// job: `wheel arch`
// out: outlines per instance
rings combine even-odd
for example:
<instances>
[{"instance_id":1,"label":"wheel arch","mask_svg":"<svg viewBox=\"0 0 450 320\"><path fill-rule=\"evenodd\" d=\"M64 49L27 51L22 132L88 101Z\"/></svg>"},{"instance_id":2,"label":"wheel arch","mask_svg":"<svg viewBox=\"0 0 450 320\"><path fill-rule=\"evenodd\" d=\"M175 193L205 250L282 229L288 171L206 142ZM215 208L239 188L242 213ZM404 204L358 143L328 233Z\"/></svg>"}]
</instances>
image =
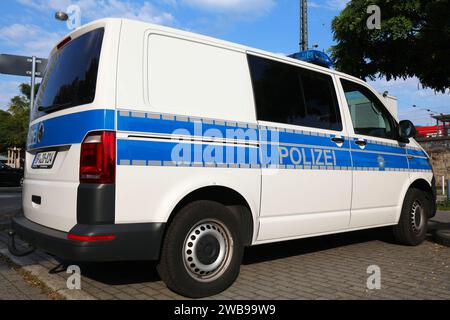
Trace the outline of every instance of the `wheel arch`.
<instances>
[{"instance_id":1,"label":"wheel arch","mask_svg":"<svg viewBox=\"0 0 450 320\"><path fill-rule=\"evenodd\" d=\"M418 177L418 178L412 181L403 193L403 196L401 202L400 211L397 216L396 218L396 222L398 222L400 218L401 210L405 197L407 193L411 188L415 188L420 190L424 192L426 194L426 198L431 201L433 201L435 192L433 189L433 181L431 182L427 181L426 179L422 177ZM431 215L434 215L435 211L435 205L433 202L433 206L432 210Z\"/></svg>"},{"instance_id":2,"label":"wheel arch","mask_svg":"<svg viewBox=\"0 0 450 320\"><path fill-rule=\"evenodd\" d=\"M190 203L197 200L208 200L218 202L225 206L239 219L241 227L241 232L243 236L243 241L245 246L251 245L254 235L255 229L255 222L256 220L253 214L252 209L247 200L241 193L229 187L218 185L212 185L197 188L197 189L191 191L182 197L172 209L167 220L167 225L169 225L181 208Z\"/></svg>"}]
</instances>

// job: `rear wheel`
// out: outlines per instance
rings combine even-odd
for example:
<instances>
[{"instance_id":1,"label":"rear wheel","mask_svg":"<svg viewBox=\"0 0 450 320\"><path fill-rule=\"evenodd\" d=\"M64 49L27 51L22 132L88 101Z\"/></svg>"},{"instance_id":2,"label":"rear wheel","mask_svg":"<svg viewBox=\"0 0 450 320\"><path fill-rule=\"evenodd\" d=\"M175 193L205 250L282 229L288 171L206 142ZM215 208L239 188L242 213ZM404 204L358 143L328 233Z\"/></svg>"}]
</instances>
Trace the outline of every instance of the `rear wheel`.
<instances>
[{"instance_id":1,"label":"rear wheel","mask_svg":"<svg viewBox=\"0 0 450 320\"><path fill-rule=\"evenodd\" d=\"M427 231L427 224L430 211L430 204L423 191L411 187L408 191L405 197L399 222L393 229L396 240L400 243L408 245L420 245L425 239Z\"/></svg>"},{"instance_id":2,"label":"rear wheel","mask_svg":"<svg viewBox=\"0 0 450 320\"><path fill-rule=\"evenodd\" d=\"M238 230L239 223L231 211L219 203L211 201L196 201L187 205L179 211L169 226L163 245L158 271L162 279L170 289L185 296L196 298L217 294L229 287L235 280L239 273L243 250L242 240Z\"/></svg>"}]
</instances>

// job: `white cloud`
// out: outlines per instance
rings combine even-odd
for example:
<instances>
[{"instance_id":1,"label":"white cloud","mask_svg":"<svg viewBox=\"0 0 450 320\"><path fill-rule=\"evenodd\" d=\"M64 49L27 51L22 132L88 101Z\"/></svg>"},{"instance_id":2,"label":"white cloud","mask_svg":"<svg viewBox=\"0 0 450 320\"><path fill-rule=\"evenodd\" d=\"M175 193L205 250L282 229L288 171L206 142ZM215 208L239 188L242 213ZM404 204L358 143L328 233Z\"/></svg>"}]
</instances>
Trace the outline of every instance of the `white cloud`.
<instances>
[{"instance_id":1,"label":"white cloud","mask_svg":"<svg viewBox=\"0 0 450 320\"><path fill-rule=\"evenodd\" d=\"M320 2L314 1L308 2L308 6L311 8L320 9L324 9L336 11L342 11L350 0L328 0L323 3L318 3Z\"/></svg>"},{"instance_id":2,"label":"white cloud","mask_svg":"<svg viewBox=\"0 0 450 320\"><path fill-rule=\"evenodd\" d=\"M246 14L250 13L254 15L259 15L264 14L268 12L272 9L275 4L275 0L179 0L183 3L199 9L218 12L225 12Z\"/></svg>"},{"instance_id":3,"label":"white cloud","mask_svg":"<svg viewBox=\"0 0 450 320\"><path fill-rule=\"evenodd\" d=\"M383 78L368 82L379 92L388 91L390 95L395 96L398 100L398 111L400 119L408 119L417 124L432 124L433 122L427 109L433 110L431 113L449 113L450 111L448 104L450 100L450 92L444 94L435 92L431 89L423 89L418 78L414 77L412 78L392 80L388 81L384 78ZM412 108L413 104L419 106L419 108Z\"/></svg>"},{"instance_id":4,"label":"white cloud","mask_svg":"<svg viewBox=\"0 0 450 320\"><path fill-rule=\"evenodd\" d=\"M171 13L162 11L157 8L151 3L147 1L141 4L127 0L103 0L99 1L91 0L80 0L76 1L64 0L17 0L19 3L41 11L49 11L66 10L68 6L72 4L80 6L82 19L94 20L107 17L115 17L135 19L157 24L170 25L174 23L174 18Z\"/></svg>"},{"instance_id":5,"label":"white cloud","mask_svg":"<svg viewBox=\"0 0 450 320\"><path fill-rule=\"evenodd\" d=\"M325 3L327 3L327 5L330 9L339 10L343 10L349 1L350 0L329 0Z\"/></svg>"},{"instance_id":6,"label":"white cloud","mask_svg":"<svg viewBox=\"0 0 450 320\"><path fill-rule=\"evenodd\" d=\"M42 57L47 57L51 49L55 44L63 35L62 33L54 32L50 32L36 25L28 24L14 24L0 28L0 40L9 47L15 50L15 53L27 55L36 55Z\"/></svg>"},{"instance_id":7,"label":"white cloud","mask_svg":"<svg viewBox=\"0 0 450 320\"><path fill-rule=\"evenodd\" d=\"M6 110L8 109L8 105L12 97L19 95L19 85L22 83L18 81L13 81L3 80L5 81L0 81L0 110Z\"/></svg>"}]
</instances>

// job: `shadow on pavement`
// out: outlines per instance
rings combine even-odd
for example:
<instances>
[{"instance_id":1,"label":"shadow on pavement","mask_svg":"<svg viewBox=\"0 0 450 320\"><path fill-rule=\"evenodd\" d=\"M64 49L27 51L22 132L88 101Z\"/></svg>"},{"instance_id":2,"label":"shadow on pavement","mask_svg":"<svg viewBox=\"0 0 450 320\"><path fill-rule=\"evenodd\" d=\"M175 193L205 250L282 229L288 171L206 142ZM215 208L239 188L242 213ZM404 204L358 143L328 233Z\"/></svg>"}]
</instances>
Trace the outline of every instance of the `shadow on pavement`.
<instances>
[{"instance_id":1,"label":"shadow on pavement","mask_svg":"<svg viewBox=\"0 0 450 320\"><path fill-rule=\"evenodd\" d=\"M321 251L363 242L378 240L391 243L394 241L389 228L380 228L377 229L353 232L345 234L334 235L303 239L263 245L246 248L243 261L244 265L296 256L313 252ZM161 281L156 269L157 262L142 262L123 262L101 263L77 263L83 271L83 276L108 285L121 285L146 282L150 282ZM72 263L67 262L63 263L68 265ZM64 267L61 272L66 272Z\"/></svg>"},{"instance_id":2,"label":"shadow on pavement","mask_svg":"<svg viewBox=\"0 0 450 320\"><path fill-rule=\"evenodd\" d=\"M332 235L315 237L281 242L260 245L252 247L246 249L245 255L243 260L243 264L250 264L286 258L293 256L297 256L315 252L337 248L354 244L372 241L381 241L389 243L396 243L389 226L385 228L371 229L367 230L350 232Z\"/></svg>"},{"instance_id":3,"label":"shadow on pavement","mask_svg":"<svg viewBox=\"0 0 450 320\"><path fill-rule=\"evenodd\" d=\"M81 267L83 276L108 285L123 285L136 283L160 281L160 278L156 270L156 262L138 261L140 262L122 262L100 263L75 263ZM61 272L65 273L65 269Z\"/></svg>"},{"instance_id":4,"label":"shadow on pavement","mask_svg":"<svg viewBox=\"0 0 450 320\"><path fill-rule=\"evenodd\" d=\"M361 243L373 241L380 241L391 244L396 244L395 240L392 234L391 227L383 227L385 228L372 229L325 236L280 242L255 246L245 249L243 261L243 265L248 265L296 256ZM84 276L109 285L121 285L146 282L150 282L161 281L156 269L157 262L115 262L113 263L89 263L79 264L82 270ZM437 230L450 228L450 224L446 222L430 221L430 232L427 236L428 240L433 241L433 233Z\"/></svg>"}]
</instances>

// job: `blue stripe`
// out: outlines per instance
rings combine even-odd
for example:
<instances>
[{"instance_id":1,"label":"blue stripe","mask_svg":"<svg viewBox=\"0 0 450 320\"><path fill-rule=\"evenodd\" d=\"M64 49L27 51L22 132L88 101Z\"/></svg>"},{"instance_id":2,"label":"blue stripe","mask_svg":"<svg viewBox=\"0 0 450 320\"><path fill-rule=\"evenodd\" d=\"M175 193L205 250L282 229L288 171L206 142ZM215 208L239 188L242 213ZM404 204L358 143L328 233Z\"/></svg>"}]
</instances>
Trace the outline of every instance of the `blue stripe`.
<instances>
[{"instance_id":1,"label":"blue stripe","mask_svg":"<svg viewBox=\"0 0 450 320\"><path fill-rule=\"evenodd\" d=\"M429 160L424 158L414 158L411 160L409 160L409 165L410 169L417 170L432 170L432 168Z\"/></svg>"},{"instance_id":2,"label":"blue stripe","mask_svg":"<svg viewBox=\"0 0 450 320\"><path fill-rule=\"evenodd\" d=\"M87 111L69 114L42 121L31 126L28 135L27 146L27 150L62 145L67 145L81 143L86 134L90 131L97 130L114 130L115 113L113 110L103 109L96 109ZM39 127L43 125L44 131L41 141L37 142L37 138Z\"/></svg>"},{"instance_id":3,"label":"blue stripe","mask_svg":"<svg viewBox=\"0 0 450 320\"><path fill-rule=\"evenodd\" d=\"M144 113L118 112L118 129L123 131L187 136L207 138L209 137L234 138L229 136L230 132L234 132L238 129L243 129L246 134L243 139L253 141L261 140L260 155L252 160L220 159L228 164L235 164L280 165L289 167L296 166L308 168L315 167L327 168L334 167L348 169L352 167L356 169L372 169L376 170L397 169L432 170L427 159L414 159L408 163L407 154L426 156L423 152L410 147L403 147L399 144L383 144L369 139L363 151L355 143L355 138L344 137L345 141L342 147L338 148L332 140L333 135L322 135L304 131L294 131L285 129L263 128L245 131L252 125L214 120ZM205 159L198 159L204 151L213 146L206 144L192 145L188 143L169 142L129 141L122 140L118 142L118 164L121 160L128 161L150 161L173 162L172 153L175 147L182 148L188 145L192 147L187 163L206 163ZM227 153L229 147L223 145L221 153ZM235 151L241 148L247 153L251 149L243 147L236 147ZM194 160L195 156L194 145L197 149L197 160Z\"/></svg>"},{"instance_id":4,"label":"blue stripe","mask_svg":"<svg viewBox=\"0 0 450 320\"><path fill-rule=\"evenodd\" d=\"M216 137L220 134L223 138L227 136L227 130L232 130L241 129L245 131L249 128L247 123L244 129L236 125L229 125L230 122L217 124L217 120L209 120L213 123L208 123L200 119L197 123L186 117L188 121L180 121L174 116L170 116L174 119L164 119L162 115L157 118L150 118L148 114L142 114L146 116L144 117L123 116L120 111L118 114L118 130L121 131L149 133L164 134L175 134L188 136L205 137ZM246 140L253 141L257 141L256 129L254 134L256 135L247 137Z\"/></svg>"},{"instance_id":5,"label":"blue stripe","mask_svg":"<svg viewBox=\"0 0 450 320\"><path fill-rule=\"evenodd\" d=\"M366 140L367 143L364 149L364 151L370 151L384 153L393 153L402 155L406 155L406 147L401 147L399 143L397 146L393 145L384 145L370 141ZM360 147L354 142L358 139L352 139L354 140L351 147L356 150L360 149Z\"/></svg>"},{"instance_id":6,"label":"blue stripe","mask_svg":"<svg viewBox=\"0 0 450 320\"><path fill-rule=\"evenodd\" d=\"M190 164L198 163L202 165L209 163L222 164L226 161L226 164L253 165L258 165L259 161L258 149L241 146L210 145L174 142L166 141L155 141L125 140L119 139L117 142L118 149L117 153L118 157L117 162L119 164L123 161L141 161L182 162Z\"/></svg>"},{"instance_id":7,"label":"blue stripe","mask_svg":"<svg viewBox=\"0 0 450 320\"><path fill-rule=\"evenodd\" d=\"M426 158L427 156L425 152L421 150L418 149L408 148L407 153L409 155L415 156L424 157Z\"/></svg>"},{"instance_id":8,"label":"blue stripe","mask_svg":"<svg viewBox=\"0 0 450 320\"><path fill-rule=\"evenodd\" d=\"M336 143L331 140L333 136L323 136L306 132L299 133L297 132L288 132L269 130L260 130L260 136L262 142L277 142L277 134L280 144L297 144L308 145L326 148L336 148ZM350 139L346 138L342 148L349 148L349 140Z\"/></svg>"},{"instance_id":9,"label":"blue stripe","mask_svg":"<svg viewBox=\"0 0 450 320\"><path fill-rule=\"evenodd\" d=\"M378 170L391 169L408 169L408 161L406 156L400 156L365 152L363 151L353 150L352 153L353 166L356 168L377 168Z\"/></svg>"}]
</instances>

